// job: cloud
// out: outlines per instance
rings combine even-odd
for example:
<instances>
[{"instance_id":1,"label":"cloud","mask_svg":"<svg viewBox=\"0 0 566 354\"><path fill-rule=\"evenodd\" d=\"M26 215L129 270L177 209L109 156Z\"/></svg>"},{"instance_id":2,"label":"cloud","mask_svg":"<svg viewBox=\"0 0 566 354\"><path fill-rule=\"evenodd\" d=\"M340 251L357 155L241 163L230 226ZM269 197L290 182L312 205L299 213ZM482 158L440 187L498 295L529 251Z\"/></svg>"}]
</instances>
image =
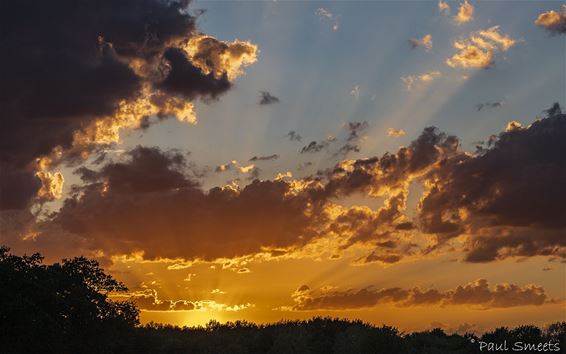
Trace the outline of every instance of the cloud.
<instances>
[{"instance_id":1,"label":"cloud","mask_svg":"<svg viewBox=\"0 0 566 354\"><path fill-rule=\"evenodd\" d=\"M284 248L302 246L317 236L316 226L324 216L316 202L305 192L293 191L291 184L282 180L274 181L255 181L241 189L231 187L213 188L206 192L182 173L186 163L181 155L173 153L164 153L154 148L138 148L129 153L129 160L117 163L108 163L98 171L81 169L77 172L87 183L72 197L67 199L62 207L48 224L80 240L82 249L104 249L106 254L127 254L143 250L145 258L177 258L210 260L225 257L232 257L258 253L265 247ZM44 229L40 238L49 238L49 229Z\"/></svg>"},{"instance_id":2,"label":"cloud","mask_svg":"<svg viewBox=\"0 0 566 354\"><path fill-rule=\"evenodd\" d=\"M321 21L330 23L333 31L337 31L339 29L341 16L340 15L336 15L331 12L327 9L321 7L316 10L315 13L320 19Z\"/></svg>"},{"instance_id":3,"label":"cloud","mask_svg":"<svg viewBox=\"0 0 566 354\"><path fill-rule=\"evenodd\" d=\"M561 5L559 12L552 10L543 13L539 15L535 21L536 25L545 29L553 34L562 34L566 33L566 5Z\"/></svg>"},{"instance_id":4,"label":"cloud","mask_svg":"<svg viewBox=\"0 0 566 354\"><path fill-rule=\"evenodd\" d=\"M360 133L368 129L369 125L366 121L351 121L353 122L348 122L345 126L349 134L348 133L347 141L356 141L360 139Z\"/></svg>"},{"instance_id":5,"label":"cloud","mask_svg":"<svg viewBox=\"0 0 566 354\"><path fill-rule=\"evenodd\" d=\"M277 103L280 101L279 98L272 95L269 92L265 91L260 91L260 96L261 98L259 102L259 105L268 105L272 104Z\"/></svg>"},{"instance_id":6,"label":"cloud","mask_svg":"<svg viewBox=\"0 0 566 354\"><path fill-rule=\"evenodd\" d=\"M360 86L358 85L354 85L351 90L350 93L354 98L359 98L360 94Z\"/></svg>"},{"instance_id":7,"label":"cloud","mask_svg":"<svg viewBox=\"0 0 566 354\"><path fill-rule=\"evenodd\" d=\"M39 249L47 247L59 253L72 248L86 255L102 249L107 256L142 251L149 260L161 257L210 260L252 255L271 249L299 252L318 242L322 235L333 240L333 255L355 246L366 252L356 263L390 263L455 245L451 241L459 235L458 249L468 262L484 262L513 257L550 256L566 259L564 208L566 168L562 153L566 148L566 116L556 104L546 116L527 126L513 123L474 155L460 150L458 139L429 126L413 141L395 152L366 158L342 160L333 167L302 179L295 179L289 174L281 174L273 180L256 180L245 186L230 185L204 190L191 175L192 167L179 152L139 147L123 153L117 161L107 158L99 164L76 169L84 184L74 187L60 210L36 221L31 213L3 212L0 232L8 245L21 249L26 245ZM383 198L384 202L377 210L361 206L340 206L340 201L354 194ZM407 199L413 182L422 184L424 191L413 216L407 217ZM257 179L258 168L254 165L241 166L234 160L220 169L249 174L251 180ZM363 122L349 122L344 143L351 137L358 140ZM320 253L303 251L303 256L316 256Z\"/></svg>"},{"instance_id":8,"label":"cloud","mask_svg":"<svg viewBox=\"0 0 566 354\"><path fill-rule=\"evenodd\" d=\"M404 307L409 306L444 306L463 305L485 309L530 306L539 306L552 302L543 287L536 285L527 285L523 287L513 284L502 283L490 288L486 279L481 279L456 288L444 291L433 289L424 289L416 287L411 289L395 288L380 288L370 287L359 289L349 289L344 291L336 290L327 291L319 290L312 290L305 284L291 295L295 303L291 310L298 311L331 310L345 310L376 307L380 304L393 304Z\"/></svg>"},{"instance_id":9,"label":"cloud","mask_svg":"<svg viewBox=\"0 0 566 354\"><path fill-rule=\"evenodd\" d=\"M358 145L354 144L346 143L345 145L341 146L335 154L335 156L345 156L352 152L360 152L361 148Z\"/></svg>"},{"instance_id":10,"label":"cloud","mask_svg":"<svg viewBox=\"0 0 566 354\"><path fill-rule=\"evenodd\" d=\"M365 120L360 122L356 121L347 122L344 126L348 134L345 139L345 143L333 154L334 158L339 156L344 157L350 153L355 152L360 152L361 149L358 143L364 138L361 135L362 132L368 129L369 125Z\"/></svg>"},{"instance_id":11,"label":"cloud","mask_svg":"<svg viewBox=\"0 0 566 354\"><path fill-rule=\"evenodd\" d=\"M481 30L470 34L469 38L454 42L454 47L459 51L445 61L451 67L474 68L481 68L486 69L492 66L497 52L507 51L518 42L507 35L499 34L499 26L494 26L485 30Z\"/></svg>"},{"instance_id":12,"label":"cloud","mask_svg":"<svg viewBox=\"0 0 566 354\"><path fill-rule=\"evenodd\" d=\"M217 302L213 300L191 300L177 299L179 300L163 299L159 298L156 290L152 289L145 289L147 290L133 292L129 294L118 296L122 299L125 298L135 302L142 311L208 311L226 311L230 312L239 311L255 306L253 304L247 303L232 305ZM215 288L211 293L212 295L225 293Z\"/></svg>"},{"instance_id":13,"label":"cloud","mask_svg":"<svg viewBox=\"0 0 566 354\"><path fill-rule=\"evenodd\" d=\"M418 47L422 47L429 51L432 49L433 44L432 39L432 35L430 34L426 34L426 35L419 39L410 39L409 42L410 45L413 49Z\"/></svg>"},{"instance_id":14,"label":"cloud","mask_svg":"<svg viewBox=\"0 0 566 354\"><path fill-rule=\"evenodd\" d=\"M298 141L298 142L302 141L302 136L298 134L298 133L294 131L290 131L287 135L290 141Z\"/></svg>"},{"instance_id":15,"label":"cloud","mask_svg":"<svg viewBox=\"0 0 566 354\"><path fill-rule=\"evenodd\" d=\"M252 162L259 161L263 161L274 160L279 158L279 155L277 154L271 154L273 155L261 156L255 156L249 159L251 160L248 161Z\"/></svg>"},{"instance_id":16,"label":"cloud","mask_svg":"<svg viewBox=\"0 0 566 354\"><path fill-rule=\"evenodd\" d=\"M399 129L389 128L387 132L387 134L389 137L396 138L401 137L406 135L406 133L403 129Z\"/></svg>"},{"instance_id":17,"label":"cloud","mask_svg":"<svg viewBox=\"0 0 566 354\"><path fill-rule=\"evenodd\" d=\"M188 99L193 99L198 95L214 98L228 90L231 86L230 82L226 73L217 78L212 72L206 74L191 61L187 53L182 48L167 48L163 54L163 59L168 64L169 72L163 81L157 84L157 87L168 93L180 95Z\"/></svg>"},{"instance_id":18,"label":"cloud","mask_svg":"<svg viewBox=\"0 0 566 354\"><path fill-rule=\"evenodd\" d=\"M431 172L426 178L428 186L420 206L420 222L421 230L439 235L440 239L464 233L469 235L467 261L482 262L514 256L554 255L566 257L566 243L563 236L566 232L566 222L563 217L566 213L564 202L566 194L561 182L566 179L566 162L562 153L566 148L566 115L553 111L552 115L536 121L526 128L515 124L512 129L506 130L490 140L489 147L480 151L479 155L458 154Z\"/></svg>"},{"instance_id":19,"label":"cloud","mask_svg":"<svg viewBox=\"0 0 566 354\"><path fill-rule=\"evenodd\" d=\"M461 3L457 13L454 17L454 21L459 24L462 24L467 23L473 20L474 12L474 6L471 4L466 0L462 3Z\"/></svg>"},{"instance_id":20,"label":"cloud","mask_svg":"<svg viewBox=\"0 0 566 354\"><path fill-rule=\"evenodd\" d=\"M451 9L449 4L446 2L442 0L439 0L438 3L438 9L441 14L449 14Z\"/></svg>"},{"instance_id":21,"label":"cloud","mask_svg":"<svg viewBox=\"0 0 566 354\"><path fill-rule=\"evenodd\" d=\"M217 78L221 78L225 76L231 81L243 74L242 68L250 65L256 62L259 52L257 46L247 41L236 40L232 42L225 42L208 35L194 35L189 39L187 43L183 48L191 58L191 62L206 74L212 74Z\"/></svg>"},{"instance_id":22,"label":"cloud","mask_svg":"<svg viewBox=\"0 0 566 354\"><path fill-rule=\"evenodd\" d=\"M407 90L411 90L419 83L425 83L430 82L437 78L441 76L441 73L437 71L434 71L430 72L417 75L410 75L401 77L401 79L405 85Z\"/></svg>"},{"instance_id":23,"label":"cloud","mask_svg":"<svg viewBox=\"0 0 566 354\"><path fill-rule=\"evenodd\" d=\"M502 107L503 103L502 101L498 101L494 102L487 102L481 103L476 105L476 110L479 111L480 111L485 108L498 108Z\"/></svg>"},{"instance_id":24,"label":"cloud","mask_svg":"<svg viewBox=\"0 0 566 354\"><path fill-rule=\"evenodd\" d=\"M74 163L83 161L98 145L118 142L121 128L139 128L147 125L148 116L175 117L182 121L195 122L192 99L217 97L231 87L231 82L241 71L241 67L255 62L258 49L250 43L237 41L229 43L196 34L196 17L188 11L189 1L126 0L119 3L109 0L89 0L78 2L45 2L19 1L10 3L4 10L3 26L6 34L3 39L5 53L3 62L9 69L0 81L0 89L4 94L0 107L3 113L0 135L0 167L3 172L0 176L0 210L28 208L40 189L39 199L54 198L58 193L45 193L49 174L58 176L53 168L64 161Z\"/></svg>"},{"instance_id":25,"label":"cloud","mask_svg":"<svg viewBox=\"0 0 566 354\"><path fill-rule=\"evenodd\" d=\"M362 192L374 196L393 196L405 191L410 180L424 175L439 162L457 153L459 141L455 136L446 135L434 127L426 127L418 138L411 142L408 147L402 147L395 153L386 153L380 157L373 157L355 160L346 160L338 164L335 168L328 172L328 181L324 187L324 195L347 196L353 193Z\"/></svg>"},{"instance_id":26,"label":"cloud","mask_svg":"<svg viewBox=\"0 0 566 354\"><path fill-rule=\"evenodd\" d=\"M237 173L245 174L250 173L252 177L256 177L260 170L253 164L241 166L236 160L233 160L228 163L219 165L215 168L215 172L220 173L228 171L234 171ZM257 161L257 156L256 159Z\"/></svg>"},{"instance_id":27,"label":"cloud","mask_svg":"<svg viewBox=\"0 0 566 354\"><path fill-rule=\"evenodd\" d=\"M308 153L316 153L328 147L328 146L336 141L336 137L330 136L328 138L320 142L312 141L301 149L300 152L301 154Z\"/></svg>"},{"instance_id":28,"label":"cloud","mask_svg":"<svg viewBox=\"0 0 566 354\"><path fill-rule=\"evenodd\" d=\"M53 173L42 171L40 171L35 174L40 180L42 184L41 188L37 192L37 196L39 200L44 201L51 201L56 199L60 199L62 196L64 180L63 174L59 172Z\"/></svg>"}]
</instances>

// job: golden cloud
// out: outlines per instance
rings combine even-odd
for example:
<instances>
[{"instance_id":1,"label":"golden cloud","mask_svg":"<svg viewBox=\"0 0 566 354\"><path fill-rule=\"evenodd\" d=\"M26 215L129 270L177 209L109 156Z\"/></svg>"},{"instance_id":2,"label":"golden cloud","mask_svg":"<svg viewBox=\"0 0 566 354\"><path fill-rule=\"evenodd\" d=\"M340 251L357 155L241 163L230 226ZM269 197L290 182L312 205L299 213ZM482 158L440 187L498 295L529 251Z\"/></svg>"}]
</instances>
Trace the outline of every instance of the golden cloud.
<instances>
[{"instance_id":1,"label":"golden cloud","mask_svg":"<svg viewBox=\"0 0 566 354\"><path fill-rule=\"evenodd\" d=\"M463 24L469 22L473 20L474 12L474 6L471 4L466 0L462 3L461 2L458 12L456 16L454 16L454 21L459 24Z\"/></svg>"},{"instance_id":2,"label":"golden cloud","mask_svg":"<svg viewBox=\"0 0 566 354\"><path fill-rule=\"evenodd\" d=\"M406 132L402 129L389 128L387 132L387 135L390 137L397 138L406 135Z\"/></svg>"},{"instance_id":3,"label":"golden cloud","mask_svg":"<svg viewBox=\"0 0 566 354\"><path fill-rule=\"evenodd\" d=\"M559 12L552 10L543 13L539 15L535 21L535 24L540 27L544 28L552 33L566 33L566 5L562 5Z\"/></svg>"},{"instance_id":4,"label":"golden cloud","mask_svg":"<svg viewBox=\"0 0 566 354\"><path fill-rule=\"evenodd\" d=\"M205 74L212 73L218 78L226 74L229 80L234 80L239 76L243 74L242 68L250 65L256 62L259 51L257 46L247 41L236 40L232 42L227 42L221 41L211 36L203 35L197 35L189 39L184 48L189 55L191 62L202 70Z\"/></svg>"},{"instance_id":5,"label":"golden cloud","mask_svg":"<svg viewBox=\"0 0 566 354\"><path fill-rule=\"evenodd\" d=\"M493 26L493 27L475 32L471 33L468 39L460 40L454 42L454 47L459 51L445 61L450 67L474 68L488 68L493 65L496 52L501 51L506 52L518 42L507 35L503 35L499 33L499 26Z\"/></svg>"},{"instance_id":6,"label":"golden cloud","mask_svg":"<svg viewBox=\"0 0 566 354\"><path fill-rule=\"evenodd\" d=\"M425 83L430 82L437 78L441 76L441 73L438 71L431 71L433 72L424 73L416 75L410 75L401 77L401 79L404 83L406 87L407 90L411 90L419 83Z\"/></svg>"}]
</instances>

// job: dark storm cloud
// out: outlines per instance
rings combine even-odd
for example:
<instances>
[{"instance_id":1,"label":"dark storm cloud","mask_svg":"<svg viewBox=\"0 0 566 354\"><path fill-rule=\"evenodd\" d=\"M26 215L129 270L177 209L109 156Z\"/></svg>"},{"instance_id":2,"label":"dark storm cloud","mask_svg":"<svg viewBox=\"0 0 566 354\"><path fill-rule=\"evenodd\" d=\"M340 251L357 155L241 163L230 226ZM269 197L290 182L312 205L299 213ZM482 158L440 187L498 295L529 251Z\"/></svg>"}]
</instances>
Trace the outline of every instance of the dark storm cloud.
<instances>
[{"instance_id":1,"label":"dark storm cloud","mask_svg":"<svg viewBox=\"0 0 566 354\"><path fill-rule=\"evenodd\" d=\"M253 162L256 161L263 161L274 160L279 158L279 155L277 154L271 154L273 155L261 156L254 156L248 160Z\"/></svg>"},{"instance_id":2,"label":"dark storm cloud","mask_svg":"<svg viewBox=\"0 0 566 354\"><path fill-rule=\"evenodd\" d=\"M306 285L301 286L292 296L295 303L292 309L296 311L329 310L344 310L374 307L383 303L390 303L400 306L428 306L433 305L442 306L457 305L478 306L485 309L494 308L504 308L524 306L538 306L555 301L548 297L544 288L536 285L528 285L523 287L513 284L497 284L494 288L489 287L487 280L481 279L453 289L444 291L433 289L414 288L410 289L396 288L381 288L369 287L361 289L351 289L343 291L322 291L312 290Z\"/></svg>"},{"instance_id":3,"label":"dark storm cloud","mask_svg":"<svg viewBox=\"0 0 566 354\"><path fill-rule=\"evenodd\" d=\"M167 48L163 55L163 59L170 65L170 70L166 78L158 84L158 87L169 93L178 94L190 99L200 96L215 98L219 95L227 91L231 86L227 73L223 73L218 79L213 72L205 74L190 61L185 51L179 48Z\"/></svg>"},{"instance_id":4,"label":"dark storm cloud","mask_svg":"<svg viewBox=\"0 0 566 354\"><path fill-rule=\"evenodd\" d=\"M93 0L83 1L63 0L43 1L19 0L4 3L0 12L3 75L0 81L0 162L2 169L0 176L0 210L25 208L39 187L33 176L35 158L49 154L56 145L67 149L73 141L73 134L101 117L112 116L116 111L120 102L133 100L141 95L142 86L147 85L190 98L198 96L215 97L230 87L225 75L211 76L197 70L175 46L180 45L195 32L195 17L188 12L189 1L159 0Z\"/></svg>"},{"instance_id":5,"label":"dark storm cloud","mask_svg":"<svg viewBox=\"0 0 566 354\"><path fill-rule=\"evenodd\" d=\"M178 153L165 153L156 148L151 148L138 146L127 154L130 160L126 162L111 163L105 166L99 171L93 171L83 167L76 171L84 182L91 184L95 184L98 182L103 182L112 187L113 192L120 193L131 193L133 194L155 192L179 188L196 187L196 183L188 180L185 173L186 162L184 156Z\"/></svg>"},{"instance_id":6,"label":"dark storm cloud","mask_svg":"<svg viewBox=\"0 0 566 354\"><path fill-rule=\"evenodd\" d=\"M51 216L49 230L55 230L67 240L72 234L86 250L104 249L107 254L126 253L142 249L148 258L175 257L212 259L257 253L267 248L288 249L298 248L324 234L332 233L342 236L337 251L359 244L367 248L369 254L358 260L362 263L374 262L391 263L424 251L409 237L420 232L435 234L439 247L448 246L451 237L464 234L468 241L462 250L469 262L481 262L517 256L526 257L541 255L566 258L565 230L566 170L566 117L557 105L543 118L524 128L517 123L510 124L507 130L497 136L477 155L459 151L459 140L432 127L425 128L418 138L396 152L362 159L341 161L333 168L301 180L257 180L242 188L224 187L204 191L187 174L187 164L181 154L139 147L124 155L127 159L116 162L106 159L93 170L84 168L77 170L87 185L75 188L73 196L65 201L61 210ZM331 215L325 210L338 200L356 194L384 198L383 206L377 210L364 207L346 207ZM410 184L415 181L424 183L425 190L414 219L408 220L405 211ZM238 166L233 162L225 168L238 168L256 180L258 176L254 165ZM40 243L57 239L46 232L26 242Z\"/></svg>"},{"instance_id":7,"label":"dark storm cloud","mask_svg":"<svg viewBox=\"0 0 566 354\"><path fill-rule=\"evenodd\" d=\"M345 167L338 164L334 169L327 173L329 179L324 191L329 195L346 196L358 192L371 193L372 189L385 188L389 190L403 188L406 181L410 178L423 173L436 163L450 155L455 154L459 143L456 137L447 135L432 127L426 127L420 136L407 147L402 147L394 154L386 153L380 157L376 157L354 160L350 167Z\"/></svg>"},{"instance_id":8,"label":"dark storm cloud","mask_svg":"<svg viewBox=\"0 0 566 354\"><path fill-rule=\"evenodd\" d=\"M302 245L317 236L315 226L323 216L305 192L289 196L291 185L282 181L255 181L240 190L229 188L214 188L205 192L182 173L184 160L180 155L164 153L154 148L138 148L129 153L129 161L108 164L96 172L83 169L78 171L88 183L78 191L76 196L69 198L51 222L67 232L83 239L86 247L90 249L102 248L110 254L125 253L142 250L148 258L169 257L201 258L209 260L221 257L232 257L256 253L267 247L283 248Z\"/></svg>"},{"instance_id":9,"label":"dark storm cloud","mask_svg":"<svg viewBox=\"0 0 566 354\"><path fill-rule=\"evenodd\" d=\"M302 136L298 134L298 133L294 131L290 131L287 135L290 141L298 141L298 142L302 141Z\"/></svg>"},{"instance_id":10,"label":"dark storm cloud","mask_svg":"<svg viewBox=\"0 0 566 354\"><path fill-rule=\"evenodd\" d=\"M560 109L553 109L547 118L540 119L525 129L511 123L508 130L500 134L490 147L475 156L461 154L448 160L432 171L427 178L431 185L430 191L421 202L420 219L421 231L439 234L441 238L459 234L465 231L472 236L468 257L468 261L487 261L508 256L519 255L527 256L556 254L565 257L566 237L566 187L563 183L566 179L566 115L559 113Z\"/></svg>"},{"instance_id":11,"label":"dark storm cloud","mask_svg":"<svg viewBox=\"0 0 566 354\"><path fill-rule=\"evenodd\" d=\"M279 98L270 94L269 92L265 91L260 91L260 98L259 105L268 105L280 102Z\"/></svg>"}]
</instances>

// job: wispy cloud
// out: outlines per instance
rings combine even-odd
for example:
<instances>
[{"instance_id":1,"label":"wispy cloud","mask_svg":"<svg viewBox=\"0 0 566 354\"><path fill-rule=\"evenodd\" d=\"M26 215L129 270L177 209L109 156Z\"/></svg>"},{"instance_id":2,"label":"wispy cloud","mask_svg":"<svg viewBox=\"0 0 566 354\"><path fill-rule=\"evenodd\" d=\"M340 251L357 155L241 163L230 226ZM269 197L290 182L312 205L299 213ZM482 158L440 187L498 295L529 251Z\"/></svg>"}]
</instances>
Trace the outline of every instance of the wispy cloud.
<instances>
[{"instance_id":1,"label":"wispy cloud","mask_svg":"<svg viewBox=\"0 0 566 354\"><path fill-rule=\"evenodd\" d=\"M412 48L422 47L429 51L431 50L433 45L432 36L431 34L426 34L426 35L419 39L409 39L409 43Z\"/></svg>"},{"instance_id":2,"label":"wispy cloud","mask_svg":"<svg viewBox=\"0 0 566 354\"><path fill-rule=\"evenodd\" d=\"M442 0L439 0L438 5L438 9L441 14L449 14L451 10L450 5L446 2Z\"/></svg>"},{"instance_id":3,"label":"wispy cloud","mask_svg":"<svg viewBox=\"0 0 566 354\"><path fill-rule=\"evenodd\" d=\"M280 102L279 98L273 95L266 91L260 91L260 98L259 105L268 105Z\"/></svg>"},{"instance_id":4,"label":"wispy cloud","mask_svg":"<svg viewBox=\"0 0 566 354\"><path fill-rule=\"evenodd\" d=\"M338 15L334 14L327 9L322 7L319 7L315 12L315 14L319 17L321 21L330 23L333 31L338 31L340 24L341 15Z\"/></svg>"},{"instance_id":5,"label":"wispy cloud","mask_svg":"<svg viewBox=\"0 0 566 354\"><path fill-rule=\"evenodd\" d=\"M387 134L389 137L396 138L406 135L406 133L403 129L399 129L389 128L387 132Z\"/></svg>"},{"instance_id":6,"label":"wispy cloud","mask_svg":"<svg viewBox=\"0 0 566 354\"><path fill-rule=\"evenodd\" d=\"M431 72L414 75L410 75L401 77L401 79L405 85L407 90L412 90L417 84L430 82L437 78L441 76L441 73L438 71L433 71Z\"/></svg>"}]
</instances>

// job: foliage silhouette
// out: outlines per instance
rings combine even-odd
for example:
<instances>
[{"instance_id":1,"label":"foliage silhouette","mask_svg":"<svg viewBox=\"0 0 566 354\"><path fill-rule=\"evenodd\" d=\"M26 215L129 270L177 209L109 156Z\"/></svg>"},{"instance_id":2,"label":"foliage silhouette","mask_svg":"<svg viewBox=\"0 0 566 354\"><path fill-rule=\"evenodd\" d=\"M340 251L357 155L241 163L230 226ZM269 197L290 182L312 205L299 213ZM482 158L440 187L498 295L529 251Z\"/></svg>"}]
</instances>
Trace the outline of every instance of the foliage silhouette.
<instances>
[{"instance_id":1,"label":"foliage silhouette","mask_svg":"<svg viewBox=\"0 0 566 354\"><path fill-rule=\"evenodd\" d=\"M485 333L479 337L473 334L446 334L441 328L406 334L387 326L378 327L358 320L354 321L330 318L315 318L303 321L283 321L273 324L259 325L244 321L221 323L212 321L203 327L181 327L151 323L140 327L138 307L130 301L116 302L109 299L109 293L128 291L123 284L104 273L97 262L80 257L49 265L43 265L41 254L20 257L10 254L8 248L0 247L0 353L100 353L205 354L260 354L333 354L457 354L480 353L479 342L497 342L555 343L554 352L564 352L566 347L566 322L555 323L544 329L528 325L511 329L502 327ZM541 353L536 350L524 350L520 353Z\"/></svg>"}]
</instances>

